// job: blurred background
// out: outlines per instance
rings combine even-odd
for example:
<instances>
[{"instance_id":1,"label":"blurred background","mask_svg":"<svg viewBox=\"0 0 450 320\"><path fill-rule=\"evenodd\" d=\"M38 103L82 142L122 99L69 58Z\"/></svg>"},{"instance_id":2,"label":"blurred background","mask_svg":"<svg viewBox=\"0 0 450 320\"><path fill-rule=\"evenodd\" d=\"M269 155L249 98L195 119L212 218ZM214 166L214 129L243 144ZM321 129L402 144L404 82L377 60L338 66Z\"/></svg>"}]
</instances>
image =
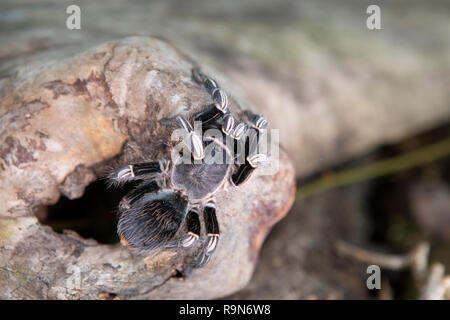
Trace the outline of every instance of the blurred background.
<instances>
[{"instance_id":1,"label":"blurred background","mask_svg":"<svg viewBox=\"0 0 450 320\"><path fill-rule=\"evenodd\" d=\"M49 54L64 47L80 50L111 40L132 35L156 36L167 41L230 80L234 93L268 117L273 128L280 128L281 142L296 166L298 187L294 206L286 218L276 225L264 244L253 278L247 287L229 298L244 299L412 299L449 296L450 251L450 2L444 0L422 1L313 1L275 0L113 1L3 0L0 5L0 74L12 66L25 62L37 54ZM116 205L100 181L90 186L82 198L72 201L63 199L50 210L45 222L58 231L69 228L103 243L117 243L110 211ZM81 8L81 30L70 30L66 27L67 7L74 4ZM368 266L373 264L381 267L381 290L369 290L366 285ZM380 29L371 30L367 26L369 4L380 7Z\"/></svg>"}]
</instances>

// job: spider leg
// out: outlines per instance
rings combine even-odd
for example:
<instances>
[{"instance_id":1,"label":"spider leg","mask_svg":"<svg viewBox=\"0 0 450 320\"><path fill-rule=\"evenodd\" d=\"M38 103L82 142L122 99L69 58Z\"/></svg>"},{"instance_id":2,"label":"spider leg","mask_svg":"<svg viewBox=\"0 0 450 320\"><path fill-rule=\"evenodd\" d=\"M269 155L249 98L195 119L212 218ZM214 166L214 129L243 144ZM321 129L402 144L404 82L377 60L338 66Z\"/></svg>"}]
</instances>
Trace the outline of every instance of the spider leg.
<instances>
[{"instance_id":1,"label":"spider leg","mask_svg":"<svg viewBox=\"0 0 450 320\"><path fill-rule=\"evenodd\" d=\"M201 121L203 125L207 125L213 123L217 121L223 116L229 114L228 103L228 99L227 95L223 89L221 89L215 80L203 74L199 68L193 68L192 73L193 79L198 83L203 85L206 90L211 96L213 103L203 110L193 116L194 121Z\"/></svg>"},{"instance_id":2,"label":"spider leg","mask_svg":"<svg viewBox=\"0 0 450 320\"><path fill-rule=\"evenodd\" d=\"M263 132L267 129L268 123L264 116L257 114L256 114L249 110L244 111L244 112L246 116L254 128L256 128L258 131Z\"/></svg>"},{"instance_id":3,"label":"spider leg","mask_svg":"<svg viewBox=\"0 0 450 320\"><path fill-rule=\"evenodd\" d=\"M246 122L239 122L231 133L231 135L235 140L239 140L244 136L248 129L248 126Z\"/></svg>"},{"instance_id":4,"label":"spider leg","mask_svg":"<svg viewBox=\"0 0 450 320\"><path fill-rule=\"evenodd\" d=\"M222 130L223 133L227 136L231 136L231 135L234 131L235 124L235 120L233 116L230 114L226 114L223 119Z\"/></svg>"},{"instance_id":5,"label":"spider leg","mask_svg":"<svg viewBox=\"0 0 450 320\"><path fill-rule=\"evenodd\" d=\"M234 185L238 186L242 184L247 181L256 168L264 166L268 161L267 155L263 154L254 154L254 155L247 157L245 163L239 166L238 167L235 173L231 176L231 180Z\"/></svg>"},{"instance_id":6,"label":"spider leg","mask_svg":"<svg viewBox=\"0 0 450 320\"><path fill-rule=\"evenodd\" d=\"M242 156L245 160L243 164L239 165L231 178L232 183L237 186L247 181L256 168L263 166L268 162L268 156L264 154L258 153L258 147L261 137L267 129L268 123L264 116L256 114L248 110L247 109L244 113L250 124L242 134L235 134L236 144L235 142L234 152L236 157ZM241 149L238 148L239 143L241 143ZM235 132L238 128L239 124L235 129ZM243 151L242 148L242 143L243 145ZM243 154L239 153L243 152Z\"/></svg>"},{"instance_id":7,"label":"spider leg","mask_svg":"<svg viewBox=\"0 0 450 320\"><path fill-rule=\"evenodd\" d=\"M218 109L217 108L214 104L211 104L203 110L197 113L193 116L194 121L201 121L203 130L206 130L205 126L211 125L213 123L217 122L225 113Z\"/></svg>"},{"instance_id":8,"label":"spider leg","mask_svg":"<svg viewBox=\"0 0 450 320\"><path fill-rule=\"evenodd\" d=\"M253 113L252 111L246 110L244 113L249 121L251 126L248 131L248 134L245 149L246 154L244 155L247 157L256 153L259 143L261 136L265 133L267 129L268 123L264 116L257 114Z\"/></svg>"},{"instance_id":9,"label":"spider leg","mask_svg":"<svg viewBox=\"0 0 450 320\"><path fill-rule=\"evenodd\" d=\"M195 81L200 84L203 84L205 81L207 77L204 75L199 67L197 67L192 69L192 76L194 80Z\"/></svg>"},{"instance_id":10,"label":"spider leg","mask_svg":"<svg viewBox=\"0 0 450 320\"><path fill-rule=\"evenodd\" d=\"M108 181L109 185L119 186L131 181L136 180L141 180L157 174L163 173L166 165L164 161L158 161L156 162L145 162L127 165L115 171L108 175Z\"/></svg>"},{"instance_id":11,"label":"spider leg","mask_svg":"<svg viewBox=\"0 0 450 320\"><path fill-rule=\"evenodd\" d=\"M247 157L252 154L256 153L260 140L261 136L265 133L267 129L268 123L264 116L256 114L248 110L244 111L244 113L249 120L251 126L247 132L246 141L245 152L245 156Z\"/></svg>"},{"instance_id":12,"label":"spider leg","mask_svg":"<svg viewBox=\"0 0 450 320\"><path fill-rule=\"evenodd\" d=\"M214 79L210 78L204 74L202 72L200 68L193 68L192 70L192 74L194 81L204 86L207 91L211 96L216 88L217 90L219 87L217 83Z\"/></svg>"},{"instance_id":13,"label":"spider leg","mask_svg":"<svg viewBox=\"0 0 450 320\"><path fill-rule=\"evenodd\" d=\"M185 219L187 228L186 234L180 239L175 239L166 245L167 248L175 248L179 247L186 248L190 247L199 239L200 235L201 227L199 217L199 210L196 206L188 210L188 212Z\"/></svg>"},{"instance_id":14,"label":"spider leg","mask_svg":"<svg viewBox=\"0 0 450 320\"><path fill-rule=\"evenodd\" d=\"M180 246L186 248L192 246L199 237L201 228L200 226L199 213L198 208L192 208L188 213L186 218L187 230L187 234L182 238L180 242Z\"/></svg>"},{"instance_id":15,"label":"spider leg","mask_svg":"<svg viewBox=\"0 0 450 320\"><path fill-rule=\"evenodd\" d=\"M159 121L163 125L171 127L178 127L182 128L185 132L186 136L185 137L185 141L191 153L194 160L200 160L204 158L204 149L201 136L195 131L191 123L182 115L180 115L170 118L165 118Z\"/></svg>"},{"instance_id":16,"label":"spider leg","mask_svg":"<svg viewBox=\"0 0 450 320\"><path fill-rule=\"evenodd\" d=\"M215 80L206 76L205 75L205 79L203 83L203 84L208 93L211 95L213 94L214 90L219 88L218 84L217 83Z\"/></svg>"},{"instance_id":17,"label":"spider leg","mask_svg":"<svg viewBox=\"0 0 450 320\"><path fill-rule=\"evenodd\" d=\"M196 262L195 267L202 267L208 263L212 255L216 249L218 242L220 233L219 226L216 215L216 208L214 202L210 201L204 206L203 210L204 220L207 238L206 240L206 244Z\"/></svg>"},{"instance_id":18,"label":"spider leg","mask_svg":"<svg viewBox=\"0 0 450 320\"><path fill-rule=\"evenodd\" d=\"M228 99L226 94L223 90L219 88L215 88L212 93L213 103L208 106L203 110L197 113L193 117L194 121L198 121L202 122L203 129L205 129L204 127L212 124L218 121L222 117L230 114L228 107Z\"/></svg>"},{"instance_id":19,"label":"spider leg","mask_svg":"<svg viewBox=\"0 0 450 320\"><path fill-rule=\"evenodd\" d=\"M223 113L227 113L229 111L228 108L228 99L227 95L224 90L223 90L220 88L215 88L212 93L212 97L214 102L214 104L218 110L219 110Z\"/></svg>"}]
</instances>

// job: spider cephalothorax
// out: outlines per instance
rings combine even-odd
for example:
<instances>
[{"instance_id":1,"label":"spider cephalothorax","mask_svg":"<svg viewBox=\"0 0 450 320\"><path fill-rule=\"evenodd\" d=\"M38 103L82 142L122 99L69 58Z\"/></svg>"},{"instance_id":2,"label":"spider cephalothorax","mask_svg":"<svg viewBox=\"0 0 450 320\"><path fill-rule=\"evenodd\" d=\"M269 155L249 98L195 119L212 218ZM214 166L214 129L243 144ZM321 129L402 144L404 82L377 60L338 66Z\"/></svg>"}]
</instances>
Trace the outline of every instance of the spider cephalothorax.
<instances>
[{"instance_id":1,"label":"spider cephalothorax","mask_svg":"<svg viewBox=\"0 0 450 320\"><path fill-rule=\"evenodd\" d=\"M255 169L265 164L268 160L267 156L257 150L261 135L265 132L267 125L266 118L245 110L241 121L237 121L229 109L227 95L218 85L216 81L206 76L198 69L192 71L193 79L207 90L212 99L212 103L188 119L181 115L164 119L159 122L168 127L177 128L182 131L184 152L177 151L170 162L166 159L149 162L130 164L115 171L109 177L112 184L119 185L134 181L141 182L123 198L119 206L118 233L126 244L141 251L170 247L190 247L201 237L200 215L203 216L206 241L193 267L200 267L206 264L217 247L220 232L216 215L215 194L225 183L235 187L247 181ZM214 135L202 135L193 128L192 122L199 123L202 132L214 131ZM186 229L185 234L179 236L180 230Z\"/></svg>"}]
</instances>

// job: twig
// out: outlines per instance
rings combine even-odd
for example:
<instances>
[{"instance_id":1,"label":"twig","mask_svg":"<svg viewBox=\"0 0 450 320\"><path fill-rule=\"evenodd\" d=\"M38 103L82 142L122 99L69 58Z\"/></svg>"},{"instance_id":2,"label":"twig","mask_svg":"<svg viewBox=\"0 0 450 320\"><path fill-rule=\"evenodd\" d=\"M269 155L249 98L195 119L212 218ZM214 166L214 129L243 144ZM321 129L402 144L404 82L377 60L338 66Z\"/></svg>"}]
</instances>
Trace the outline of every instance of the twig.
<instances>
[{"instance_id":1,"label":"twig","mask_svg":"<svg viewBox=\"0 0 450 320\"><path fill-rule=\"evenodd\" d=\"M405 254L388 254L378 253L363 249L341 241L337 243L337 250L339 254L347 256L364 263L377 265L383 268L397 271L408 268L412 270L414 278L421 287L420 299L427 300L435 300L450 299L450 276L445 276L445 266L441 263L434 263L428 270L428 259L430 247L428 243L420 243L412 252ZM390 293L382 298L387 298L391 295Z\"/></svg>"},{"instance_id":2,"label":"twig","mask_svg":"<svg viewBox=\"0 0 450 320\"><path fill-rule=\"evenodd\" d=\"M427 268L428 255L429 251L429 244L425 243L419 244L412 252L405 254L390 254L378 253L363 249L339 240L337 244L337 250L340 254L368 264L374 264L386 269L395 270L399 270L407 268L412 268L419 278L423 275Z\"/></svg>"},{"instance_id":3,"label":"twig","mask_svg":"<svg viewBox=\"0 0 450 320\"><path fill-rule=\"evenodd\" d=\"M421 299L428 300L439 300L448 299L450 294L450 276L445 276L445 266L441 263L436 263L431 266L428 278L422 290Z\"/></svg>"},{"instance_id":4,"label":"twig","mask_svg":"<svg viewBox=\"0 0 450 320\"><path fill-rule=\"evenodd\" d=\"M335 173L331 173L314 181L298 187L296 194L296 199L298 199L317 194L340 186L344 186L390 174L415 167L444 157L450 155L450 137L441 141L420 149L395 157L366 165L361 167L345 170Z\"/></svg>"}]
</instances>

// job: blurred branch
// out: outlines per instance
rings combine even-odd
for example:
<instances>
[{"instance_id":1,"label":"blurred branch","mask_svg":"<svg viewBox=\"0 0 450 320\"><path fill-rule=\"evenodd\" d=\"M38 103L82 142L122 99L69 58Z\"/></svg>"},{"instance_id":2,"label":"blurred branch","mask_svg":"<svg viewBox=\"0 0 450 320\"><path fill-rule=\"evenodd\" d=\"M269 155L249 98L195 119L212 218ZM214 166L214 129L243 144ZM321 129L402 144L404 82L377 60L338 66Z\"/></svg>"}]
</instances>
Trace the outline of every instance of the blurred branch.
<instances>
[{"instance_id":1,"label":"blurred branch","mask_svg":"<svg viewBox=\"0 0 450 320\"><path fill-rule=\"evenodd\" d=\"M450 155L450 137L441 141L420 149L404 154L400 156L380 161L363 166L329 174L309 183L298 187L296 194L296 199L299 199L317 194L338 187L352 184L380 177L435 161L446 156Z\"/></svg>"},{"instance_id":2,"label":"blurred branch","mask_svg":"<svg viewBox=\"0 0 450 320\"><path fill-rule=\"evenodd\" d=\"M443 264L439 263L436 263L431 266L429 274L427 280L425 284L420 298L424 300L440 300L449 298L450 290L450 276L445 276L445 268Z\"/></svg>"},{"instance_id":3,"label":"blurred branch","mask_svg":"<svg viewBox=\"0 0 450 320\"><path fill-rule=\"evenodd\" d=\"M433 263L429 269L428 266L429 253L430 247L428 243L420 243L415 249L408 253L404 254L388 254L375 252L352 245L342 241L339 241L336 246L337 251L339 254L367 264L374 264L386 269L398 271L398 270L411 269L414 275L414 279L419 285L421 289L420 299L425 300L440 300L450 298L450 276L445 274L445 266L441 263ZM392 295L389 292L388 296Z\"/></svg>"},{"instance_id":4,"label":"blurred branch","mask_svg":"<svg viewBox=\"0 0 450 320\"><path fill-rule=\"evenodd\" d=\"M357 247L342 241L337 243L337 250L339 254L350 257L361 262L369 264L375 264L383 268L393 270L399 270L407 268L411 268L416 276L420 279L426 271L428 264L429 244L425 243L421 243L412 251L406 254L389 254L379 253Z\"/></svg>"}]
</instances>

